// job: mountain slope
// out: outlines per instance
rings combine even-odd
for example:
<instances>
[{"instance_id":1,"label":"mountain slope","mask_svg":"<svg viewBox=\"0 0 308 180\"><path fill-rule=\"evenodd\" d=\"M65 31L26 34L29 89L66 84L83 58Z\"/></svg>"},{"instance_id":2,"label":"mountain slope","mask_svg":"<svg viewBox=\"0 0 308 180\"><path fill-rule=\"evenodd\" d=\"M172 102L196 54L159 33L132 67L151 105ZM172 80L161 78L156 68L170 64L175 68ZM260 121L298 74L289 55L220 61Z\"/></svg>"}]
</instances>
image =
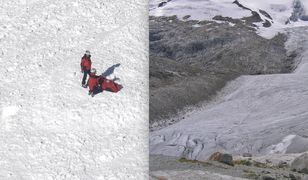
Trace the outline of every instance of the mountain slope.
<instances>
[{"instance_id":1,"label":"mountain slope","mask_svg":"<svg viewBox=\"0 0 308 180\"><path fill-rule=\"evenodd\" d=\"M0 56L1 61L0 74L1 78L0 91L0 166L0 179L141 179L146 178L147 154L144 148L146 144L147 110L147 76L146 43L139 39L146 39L146 30L145 3L141 1L128 2L100 1L45 1L32 0L28 1L14 1L0 2L1 13L0 40L1 47ZM121 64L110 77L117 76L124 87L119 93L104 92L92 98L87 95L87 90L81 87L80 59L87 48L92 52L93 65L101 74L114 64Z\"/></svg>"},{"instance_id":2,"label":"mountain slope","mask_svg":"<svg viewBox=\"0 0 308 180\"><path fill-rule=\"evenodd\" d=\"M173 120L177 120L177 113L183 111L191 105L195 106L205 101L210 101L216 94L220 90L225 86L228 81L233 80L241 75L269 74L282 73L291 73L296 67L297 63L294 59L297 53L287 53L284 43L287 39L287 36L280 34L271 39L265 39L257 35L252 29L241 24L230 26L226 23L219 23L208 21L202 21L202 25L197 26L197 21L182 21L173 16L171 17L150 17L150 105L150 121L151 129L163 126Z\"/></svg>"},{"instance_id":3,"label":"mountain slope","mask_svg":"<svg viewBox=\"0 0 308 180\"><path fill-rule=\"evenodd\" d=\"M301 53L301 63L295 73L289 74L258 75L242 76L228 84L218 96L218 99L210 105L189 114L182 121L151 133L150 148L151 154L160 154L172 156L183 156L190 159L204 160L215 151L227 151L234 154L241 154L247 152L257 155L264 154L273 153L283 145L286 144L284 139L290 135L296 135L304 138L308 137L307 131L308 123L308 114L306 109L308 100L308 87L306 83L308 81L307 64L308 53L307 55L308 40L305 35L308 31L308 28L290 29L290 38L287 44L287 49L291 51L295 50ZM301 151L307 151L307 149L300 147L308 147L305 140L301 140L297 145ZM292 138L288 138L287 143L278 153L285 152L284 148L288 148L288 145L292 144Z\"/></svg>"},{"instance_id":4,"label":"mountain slope","mask_svg":"<svg viewBox=\"0 0 308 180\"><path fill-rule=\"evenodd\" d=\"M287 27L302 26L306 24L308 19L306 13L308 9L308 2L301 0L277 0L269 1L263 0L259 1L249 0L195 0L169 0L165 1L161 0L150 0L150 15L155 16L169 16L176 15L179 19L200 20L212 20L214 19L219 22L226 21L215 17L220 16L236 19L240 19L247 22L258 30L259 34L266 38L270 38Z\"/></svg>"}]
</instances>

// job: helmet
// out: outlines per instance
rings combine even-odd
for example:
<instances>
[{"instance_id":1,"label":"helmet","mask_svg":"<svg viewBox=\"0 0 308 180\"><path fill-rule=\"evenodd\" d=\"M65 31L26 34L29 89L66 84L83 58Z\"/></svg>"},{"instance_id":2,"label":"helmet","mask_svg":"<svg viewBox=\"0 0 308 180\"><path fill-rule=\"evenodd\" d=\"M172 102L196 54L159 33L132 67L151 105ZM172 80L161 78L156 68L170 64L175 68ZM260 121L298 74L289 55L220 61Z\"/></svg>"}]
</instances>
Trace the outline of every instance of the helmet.
<instances>
[{"instance_id":1,"label":"helmet","mask_svg":"<svg viewBox=\"0 0 308 180\"><path fill-rule=\"evenodd\" d=\"M94 68L92 68L90 72L92 74L96 74L96 69Z\"/></svg>"},{"instance_id":2,"label":"helmet","mask_svg":"<svg viewBox=\"0 0 308 180\"><path fill-rule=\"evenodd\" d=\"M85 55L90 56L90 52L91 51L87 50L85 51Z\"/></svg>"}]
</instances>

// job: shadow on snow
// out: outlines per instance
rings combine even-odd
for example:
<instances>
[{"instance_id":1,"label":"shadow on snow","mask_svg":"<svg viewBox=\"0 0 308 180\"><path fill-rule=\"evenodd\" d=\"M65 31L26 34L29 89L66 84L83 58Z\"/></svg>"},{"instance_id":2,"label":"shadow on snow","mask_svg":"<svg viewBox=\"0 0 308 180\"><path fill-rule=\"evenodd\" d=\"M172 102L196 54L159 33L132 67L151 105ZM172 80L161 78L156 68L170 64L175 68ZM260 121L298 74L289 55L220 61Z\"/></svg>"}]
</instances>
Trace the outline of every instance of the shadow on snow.
<instances>
[{"instance_id":1,"label":"shadow on snow","mask_svg":"<svg viewBox=\"0 0 308 180\"><path fill-rule=\"evenodd\" d=\"M104 91L115 92L117 92L123 88L122 85L120 85L113 81L119 80L120 79L116 77L112 80L108 79L103 80L107 82L105 84L109 85L109 87L107 87L103 90L103 87L100 86L94 89L93 92L93 96L103 92ZM114 73L115 68L120 66L120 63L113 65L110 67L105 71L101 74L104 77L106 77Z\"/></svg>"}]
</instances>

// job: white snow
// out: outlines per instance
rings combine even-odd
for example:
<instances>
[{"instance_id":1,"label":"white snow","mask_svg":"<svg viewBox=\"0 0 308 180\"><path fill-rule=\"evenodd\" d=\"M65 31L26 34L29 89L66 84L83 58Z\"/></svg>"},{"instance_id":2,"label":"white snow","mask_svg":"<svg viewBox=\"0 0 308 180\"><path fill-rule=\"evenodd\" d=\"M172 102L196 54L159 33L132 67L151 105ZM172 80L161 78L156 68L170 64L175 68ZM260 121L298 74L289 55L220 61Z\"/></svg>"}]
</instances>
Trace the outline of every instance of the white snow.
<instances>
[{"instance_id":1,"label":"white snow","mask_svg":"<svg viewBox=\"0 0 308 180\"><path fill-rule=\"evenodd\" d=\"M160 154L172 156L183 156L192 159L205 160L209 155L215 151L226 151L231 153L240 155L247 152L257 155L267 154L273 146L276 153L286 153L292 144L290 151L308 151L307 138L295 138L295 135L303 135L307 136L308 120L308 114L307 110L308 104L308 40L307 36L308 31L308 27L289 29L290 38L285 47L290 51L295 50L301 54L300 57L301 62L297 71L291 74L256 75L254 76L242 76L231 82L220 92L216 101L184 117L184 119L177 123L159 130L154 131L150 133L150 154ZM191 140L203 145L192 147L190 144ZM159 136L164 138L164 142L152 141ZM187 150L198 153L187 154ZM297 140L294 145L293 140Z\"/></svg>"},{"instance_id":2,"label":"white snow","mask_svg":"<svg viewBox=\"0 0 308 180\"><path fill-rule=\"evenodd\" d=\"M286 153L288 147L292 142L292 140L297 136L295 135L289 135L287 136L282 140L283 141L271 147L270 146L270 150L269 154L282 154Z\"/></svg>"},{"instance_id":3,"label":"white snow","mask_svg":"<svg viewBox=\"0 0 308 180\"><path fill-rule=\"evenodd\" d=\"M308 151L308 138L303 137L296 135L288 135L279 143L271 146L267 149L269 149L269 154L281 154L296 153L300 153Z\"/></svg>"},{"instance_id":4,"label":"white snow","mask_svg":"<svg viewBox=\"0 0 308 180\"><path fill-rule=\"evenodd\" d=\"M203 26L199 24L195 24L193 25L192 26L192 27L197 28L201 27Z\"/></svg>"},{"instance_id":5,"label":"white snow","mask_svg":"<svg viewBox=\"0 0 308 180\"><path fill-rule=\"evenodd\" d=\"M173 0L169 2L162 7L158 7L158 4L163 0L150 0L150 15L155 16L169 16L176 15L180 19L187 15L192 15L189 19L196 20L212 20L213 17L217 15L225 16L226 17L239 18L251 16L251 11L243 9L232 3L235 0ZM257 23L258 27L259 27L258 32L260 35L266 38L271 38L279 32L284 32L285 28L294 27L307 26L308 22L303 21L293 22L289 24L284 24L287 22L293 11L293 0L257 0L259 1L251 0L238 0L241 4L250 9L254 11L259 12L259 10L264 10L271 16L273 20L259 13L262 19L270 21L273 25L269 28L263 27L262 23ZM301 2L303 5L305 10L308 12L308 2L303 0Z\"/></svg>"},{"instance_id":6,"label":"white snow","mask_svg":"<svg viewBox=\"0 0 308 180\"><path fill-rule=\"evenodd\" d=\"M190 19L201 20L211 20L214 16L218 15L222 15L236 18L240 18L244 16L247 16L251 15L250 11L244 10L237 6L233 4L231 0L176 0L168 2L165 6L158 8L158 4L163 1L157 0L150 0L150 15L157 16L170 16L175 15L182 19L186 15L191 15Z\"/></svg>"},{"instance_id":7,"label":"white snow","mask_svg":"<svg viewBox=\"0 0 308 180\"><path fill-rule=\"evenodd\" d=\"M148 123L148 96L147 19L147 2L143 0L122 1L100 0L83 1L77 0L12 0L10 1L0 1L0 75L1 79L0 88L0 102L1 122L5 118L5 127L0 125L0 179L25 179L29 180L46 179L60 180L65 179L146 179L148 175L148 139L147 133ZM119 67L115 68L110 77L119 77L124 88L118 93L103 92L93 98L87 95L87 90L81 87L80 58L88 48L92 53L93 66L101 73L119 62Z\"/></svg>"},{"instance_id":8,"label":"white snow","mask_svg":"<svg viewBox=\"0 0 308 180\"><path fill-rule=\"evenodd\" d=\"M2 108L2 116L1 114L2 120L14 115L18 112L19 108L16 106L10 106Z\"/></svg>"}]
</instances>

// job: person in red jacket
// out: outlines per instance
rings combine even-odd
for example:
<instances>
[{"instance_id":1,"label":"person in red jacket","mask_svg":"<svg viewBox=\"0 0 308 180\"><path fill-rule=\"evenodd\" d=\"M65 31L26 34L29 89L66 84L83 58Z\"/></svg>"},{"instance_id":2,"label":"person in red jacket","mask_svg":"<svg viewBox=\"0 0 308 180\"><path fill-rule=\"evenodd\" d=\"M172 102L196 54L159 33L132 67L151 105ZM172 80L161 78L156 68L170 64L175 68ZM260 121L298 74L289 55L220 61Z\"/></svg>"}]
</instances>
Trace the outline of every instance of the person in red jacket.
<instances>
[{"instance_id":1,"label":"person in red jacket","mask_svg":"<svg viewBox=\"0 0 308 180\"><path fill-rule=\"evenodd\" d=\"M81 60L80 67L81 65L81 71L83 74L82 83L82 87L87 87L86 83L87 75L91 74L90 73L92 63L90 57L91 59L90 51L88 50L87 49L84 55Z\"/></svg>"},{"instance_id":2,"label":"person in red jacket","mask_svg":"<svg viewBox=\"0 0 308 180\"><path fill-rule=\"evenodd\" d=\"M116 93L116 92L120 91L123 87L123 86L115 82L118 78L115 77L113 80L109 79L104 78L106 77L101 76L101 78L99 80L99 84L101 91L105 91L104 90Z\"/></svg>"},{"instance_id":3,"label":"person in red jacket","mask_svg":"<svg viewBox=\"0 0 308 180\"><path fill-rule=\"evenodd\" d=\"M87 82L89 89L89 95L93 96L92 97L99 92L100 89L99 84L100 80L101 82L101 76L97 76L96 73L96 69L94 68L92 68L90 72L89 78L88 80L88 84Z\"/></svg>"},{"instance_id":4,"label":"person in red jacket","mask_svg":"<svg viewBox=\"0 0 308 180\"><path fill-rule=\"evenodd\" d=\"M112 79L114 80L108 79L102 75L98 76L97 74L96 76L96 69L94 68L92 68L90 72L88 82L87 82L89 90L89 95L93 96L105 90L113 92L117 92L121 90L124 87L121 85L116 83L115 81L119 79L117 78Z\"/></svg>"}]
</instances>

